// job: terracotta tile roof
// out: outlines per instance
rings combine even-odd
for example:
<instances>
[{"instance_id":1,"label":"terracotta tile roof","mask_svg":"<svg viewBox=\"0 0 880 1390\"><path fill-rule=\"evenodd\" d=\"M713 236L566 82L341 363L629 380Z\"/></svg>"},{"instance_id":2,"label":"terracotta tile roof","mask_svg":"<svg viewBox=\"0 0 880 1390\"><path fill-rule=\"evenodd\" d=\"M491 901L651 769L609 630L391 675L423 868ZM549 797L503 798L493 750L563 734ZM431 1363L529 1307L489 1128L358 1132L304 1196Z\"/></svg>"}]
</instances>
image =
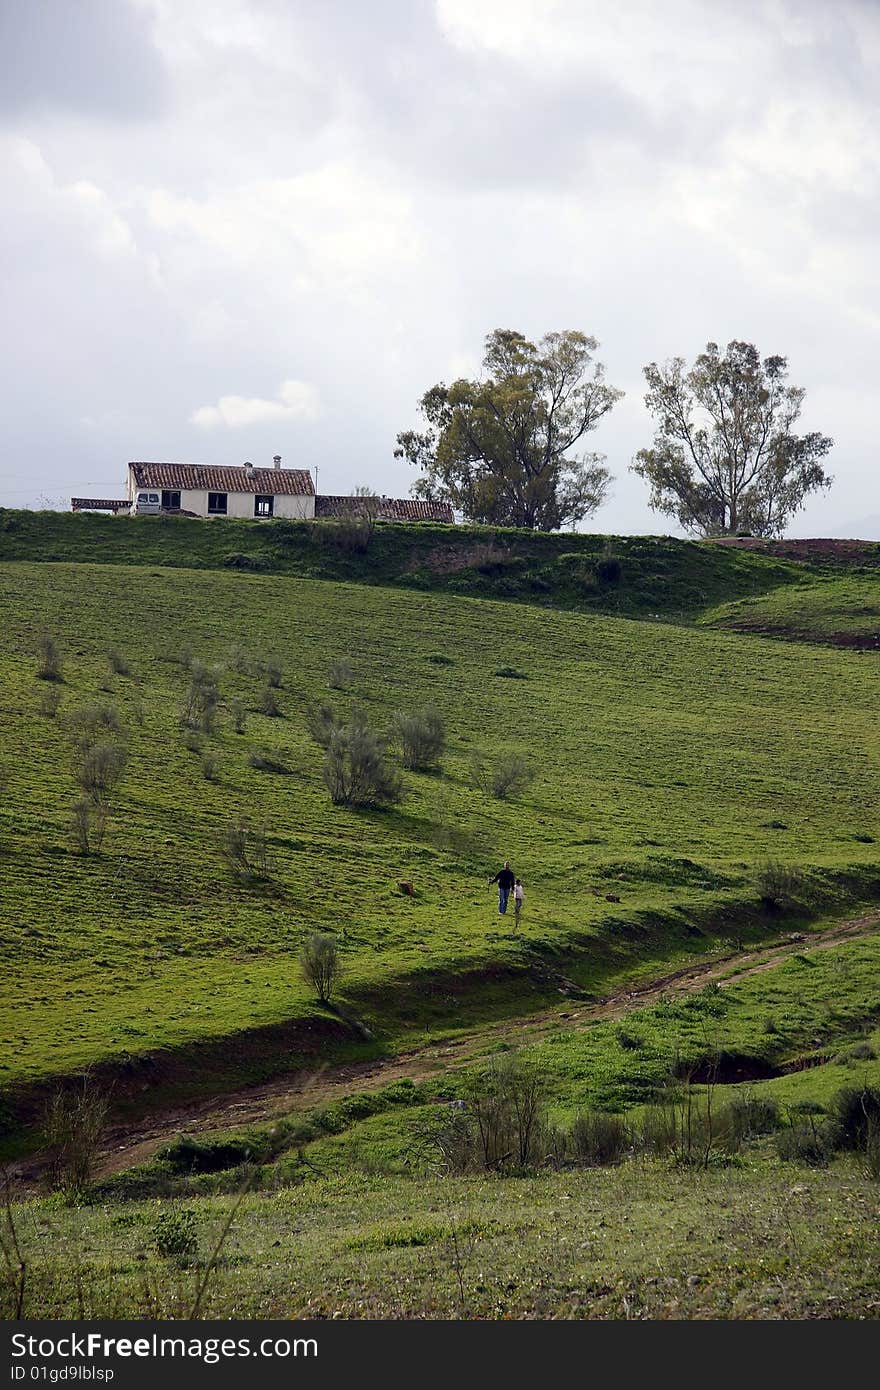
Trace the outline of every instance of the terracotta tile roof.
<instances>
[{"instance_id":1,"label":"terracotta tile roof","mask_svg":"<svg viewBox=\"0 0 880 1390\"><path fill-rule=\"evenodd\" d=\"M454 517L450 504L411 499L394 499L382 497L371 500L377 505L377 517L382 520L405 521L428 521L453 523ZM319 518L338 517L365 510L371 499L347 496L316 496L315 515Z\"/></svg>"},{"instance_id":2,"label":"terracotta tile roof","mask_svg":"<svg viewBox=\"0 0 880 1390\"><path fill-rule=\"evenodd\" d=\"M312 477L308 470L264 468L225 467L186 463L130 462L129 467L136 487L164 489L201 489L220 492L271 495L314 495L314 488Z\"/></svg>"}]
</instances>

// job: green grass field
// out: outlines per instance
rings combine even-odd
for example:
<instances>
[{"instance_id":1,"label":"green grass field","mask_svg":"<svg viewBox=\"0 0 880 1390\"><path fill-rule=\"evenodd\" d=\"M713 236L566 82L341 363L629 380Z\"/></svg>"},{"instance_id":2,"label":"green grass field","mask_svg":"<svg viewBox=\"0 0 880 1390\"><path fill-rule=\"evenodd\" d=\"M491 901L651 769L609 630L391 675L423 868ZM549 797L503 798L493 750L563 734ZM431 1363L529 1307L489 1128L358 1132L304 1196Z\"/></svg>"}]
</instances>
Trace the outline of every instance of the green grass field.
<instances>
[{"instance_id":1,"label":"green grass field","mask_svg":"<svg viewBox=\"0 0 880 1390\"><path fill-rule=\"evenodd\" d=\"M177 1316L190 1310L194 1281L243 1181L251 1182L211 1279L206 1312L252 1316L875 1316L880 1302L869 1232L878 1192L855 1155L818 1171L782 1164L766 1139L715 1170L682 1172L641 1155L615 1169L452 1180L413 1166L425 1125L511 1047L539 1072L549 1120L565 1127L585 1105L637 1117L682 1064L720 1055L731 1064L723 1091L828 1105L840 1086L880 1082L877 936L813 948L808 936L880 899L880 736L876 655L824 642L840 632L868 634L876 589L870 575L822 576L803 565L695 543L380 526L367 556L353 556L308 527L0 514L0 1069L0 1145L7 1159L38 1151L43 1098L87 1068L112 1087L115 1118L125 1123L273 1077L412 1055L416 1079L362 1090L357 1076L315 1108L305 1094L288 1115L249 1133L259 1167L177 1178L162 1160L105 1178L90 1205L68 1212L53 1198L16 1205L36 1314ZM437 706L449 739L439 771L403 772L404 800L390 810L356 810L332 805L306 715L320 701L346 715L356 708L390 738L396 712ZM81 854L73 836L75 716L95 704L115 709L129 756L100 854ZM725 962L705 988L592 1022L590 1000L697 960ZM297 969L301 941L313 929L333 933L345 964L337 1012L319 1005ZM180 725L194 660L218 668L221 696L215 730L195 736ZM537 776L517 798L500 801L473 783L473 761L521 751ZM191 1269L157 1254L153 1231L159 1212L191 1206L201 1253ZM220 845L240 823L265 834L270 873L258 882L235 879ZM508 857L527 885L523 922L500 917L487 878ZM797 931L806 939L770 969L751 974L736 958ZM47 633L61 648L62 681L37 679L37 647ZM279 714L266 715L260 661L280 665ZM330 689L329 669L339 659L351 664L350 689ZM779 866L792 871L782 903L765 897ZM594 568L611 551L621 574L608 585Z\"/></svg>"},{"instance_id":2,"label":"green grass field","mask_svg":"<svg viewBox=\"0 0 880 1390\"><path fill-rule=\"evenodd\" d=\"M814 578L811 583L786 586L758 596L739 599L725 604L704 616L703 620L710 625L748 632L869 649L880 648L880 578L876 570L847 577Z\"/></svg>"},{"instance_id":3,"label":"green grass field","mask_svg":"<svg viewBox=\"0 0 880 1390\"><path fill-rule=\"evenodd\" d=\"M4 802L3 865L6 956L4 1012L5 1081L69 1072L99 1059L241 1030L314 1011L294 964L301 936L314 927L343 933L348 997L366 1002L379 992L385 1031L421 1019L407 1003L426 970L452 976L518 962L536 941L556 950L577 942L583 954L582 981L627 962L640 943L614 930L621 917L662 951L651 913L710 922L725 905L755 901L754 869L770 855L824 871L875 867L880 775L875 672L854 654L752 642L724 634L566 614L547 615L533 608L259 576L18 563L1 571L5 623L2 697ZM448 721L449 747L442 776L406 774L406 800L395 811L360 812L332 806L321 779L322 753L306 732L305 709L327 691L327 666L341 655L351 660L356 684L338 703L361 702L377 726L387 729L395 710L434 702ZM285 670L280 719L249 712L246 733L234 734L225 715L210 742L221 764L217 782L204 780L199 757L185 747L178 719L189 676L174 659L187 647L206 662L227 663L234 648L277 653ZM129 734L131 758L100 857L77 855L68 833L74 787L66 715L98 698L117 705ZM538 778L521 800L502 803L471 787L468 774L474 749L523 748L535 762ZM219 836L242 817L266 827L274 868L267 887L236 886L218 853ZM497 914L484 880L505 856L514 861L530 892L521 940ZM66 652L61 707L53 719L40 714L34 651L41 631L56 633ZM259 772L247 764L249 749L274 748L287 774ZM223 691L255 705L259 685L228 671ZM105 653L113 645L126 653L132 675L111 677ZM401 878L415 882L416 898L399 893ZM527 679L494 675L510 663Z\"/></svg>"}]
</instances>

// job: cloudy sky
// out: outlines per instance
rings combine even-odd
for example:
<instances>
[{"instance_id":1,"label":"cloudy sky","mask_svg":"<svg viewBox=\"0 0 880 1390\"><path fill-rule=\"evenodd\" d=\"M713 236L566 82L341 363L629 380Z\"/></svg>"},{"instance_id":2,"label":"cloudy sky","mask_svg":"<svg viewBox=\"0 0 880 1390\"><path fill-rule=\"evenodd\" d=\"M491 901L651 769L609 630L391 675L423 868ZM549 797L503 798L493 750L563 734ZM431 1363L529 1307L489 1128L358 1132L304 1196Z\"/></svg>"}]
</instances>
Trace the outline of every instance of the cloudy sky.
<instances>
[{"instance_id":1,"label":"cloudy sky","mask_svg":"<svg viewBox=\"0 0 880 1390\"><path fill-rule=\"evenodd\" d=\"M499 0L0 0L0 281L5 313L0 506L65 505L71 494L121 495L126 459L270 462L319 469L320 491L347 492L359 483L404 496L415 475L392 455L396 432L417 424L416 400L432 382L478 371L484 334L499 326L533 335L573 327L597 336L609 381L627 394L587 443L606 454L616 487L592 528L626 533L670 528L646 507L647 488L627 467L652 434L640 371L645 363L741 337L789 358L791 380L808 391L801 426L834 435L833 490L799 516L791 533L880 536L880 467L875 439L880 327L880 140L880 3L870 0Z\"/></svg>"}]
</instances>

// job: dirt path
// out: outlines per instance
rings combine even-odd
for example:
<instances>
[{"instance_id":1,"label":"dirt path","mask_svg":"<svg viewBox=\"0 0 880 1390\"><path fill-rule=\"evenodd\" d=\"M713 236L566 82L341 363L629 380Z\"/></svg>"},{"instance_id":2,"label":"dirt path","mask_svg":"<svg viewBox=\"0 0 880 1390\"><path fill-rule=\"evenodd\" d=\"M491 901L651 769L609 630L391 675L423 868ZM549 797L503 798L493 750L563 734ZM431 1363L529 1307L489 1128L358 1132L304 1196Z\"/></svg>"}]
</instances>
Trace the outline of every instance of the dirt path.
<instances>
[{"instance_id":1,"label":"dirt path","mask_svg":"<svg viewBox=\"0 0 880 1390\"><path fill-rule=\"evenodd\" d=\"M146 1161L158 1148L182 1132L226 1130L271 1122L273 1118L343 1098L348 1092L377 1089L401 1078L425 1079L466 1064L492 1040L511 1040L524 1044L538 1040L543 1033L565 1020L573 1030L604 1019L613 1019L660 1001L661 996L672 997L693 992L716 979L721 988L766 970L805 948L812 952L832 947L843 941L868 937L880 928L880 910L833 926L822 933L795 933L782 944L731 953L680 969L587 1003L568 1000L559 1007L519 1020L507 1020L475 1029L445 1041L402 1052L393 1057L287 1074L270 1082L148 1116L142 1121L109 1129L100 1153L96 1172L101 1178ZM14 1182L29 1187L40 1175L45 1163L37 1156L13 1166L9 1173ZM736 974L723 979L735 964Z\"/></svg>"}]
</instances>

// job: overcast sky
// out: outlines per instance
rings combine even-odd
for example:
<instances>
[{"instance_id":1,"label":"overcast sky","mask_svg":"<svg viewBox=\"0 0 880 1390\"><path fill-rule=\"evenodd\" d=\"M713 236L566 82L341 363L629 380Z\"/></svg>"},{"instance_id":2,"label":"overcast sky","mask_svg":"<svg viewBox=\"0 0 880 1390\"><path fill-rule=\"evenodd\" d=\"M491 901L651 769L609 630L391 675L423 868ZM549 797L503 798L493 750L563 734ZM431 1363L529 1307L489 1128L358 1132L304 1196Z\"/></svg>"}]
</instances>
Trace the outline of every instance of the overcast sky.
<instances>
[{"instance_id":1,"label":"overcast sky","mask_svg":"<svg viewBox=\"0 0 880 1390\"><path fill-rule=\"evenodd\" d=\"M71 494L121 496L128 458L266 464L279 452L288 466L318 468L321 492L349 492L357 483L405 496L416 474L392 456L396 432L418 424L417 399L432 382L478 371L484 334L501 326L529 335L573 327L597 336L608 380L627 394L586 443L605 453L616 484L590 528L616 532L667 531L670 523L647 509L647 486L627 469L654 431L644 405L643 364L741 337L789 358L791 381L807 389L801 426L833 435L833 490L798 516L791 534L880 536L880 470L877 444L880 182L880 2L871 0L469 0L0 0L0 273L5 314L0 506L66 505Z\"/></svg>"}]
</instances>

